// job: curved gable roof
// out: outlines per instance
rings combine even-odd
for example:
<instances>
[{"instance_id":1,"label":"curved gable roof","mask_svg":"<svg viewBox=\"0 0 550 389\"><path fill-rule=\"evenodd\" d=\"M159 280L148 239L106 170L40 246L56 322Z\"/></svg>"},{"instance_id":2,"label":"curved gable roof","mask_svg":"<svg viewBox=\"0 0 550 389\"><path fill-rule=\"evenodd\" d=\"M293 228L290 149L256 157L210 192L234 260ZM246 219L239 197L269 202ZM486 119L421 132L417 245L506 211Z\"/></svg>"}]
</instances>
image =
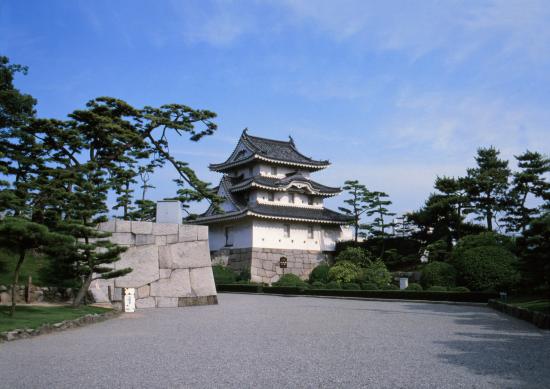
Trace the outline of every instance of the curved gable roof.
<instances>
[{"instance_id":1,"label":"curved gable roof","mask_svg":"<svg viewBox=\"0 0 550 389\"><path fill-rule=\"evenodd\" d=\"M331 164L328 160L315 160L304 155L298 151L291 137L288 141L273 140L249 135L246 128L241 135L239 142L231 155L225 162L217 164L211 164L210 169L216 171L222 171L244 164L248 163L256 159L264 160L268 162L297 166L314 170L322 169ZM243 153L240 146L244 146L252 154Z\"/></svg>"}]
</instances>

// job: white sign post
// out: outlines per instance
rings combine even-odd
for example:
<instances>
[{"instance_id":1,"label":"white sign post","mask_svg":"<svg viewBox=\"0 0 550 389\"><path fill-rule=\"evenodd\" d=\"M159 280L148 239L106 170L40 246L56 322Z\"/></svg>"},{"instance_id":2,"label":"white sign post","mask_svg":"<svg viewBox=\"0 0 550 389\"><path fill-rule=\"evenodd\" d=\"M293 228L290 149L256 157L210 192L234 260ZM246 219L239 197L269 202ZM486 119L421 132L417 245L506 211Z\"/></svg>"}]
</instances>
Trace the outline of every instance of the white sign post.
<instances>
[{"instance_id":1,"label":"white sign post","mask_svg":"<svg viewBox=\"0 0 550 389\"><path fill-rule=\"evenodd\" d=\"M404 277L403 277L399 279L399 285L401 290L406 289L408 286L408 278Z\"/></svg>"},{"instance_id":2,"label":"white sign post","mask_svg":"<svg viewBox=\"0 0 550 389\"><path fill-rule=\"evenodd\" d=\"M135 288L124 288L124 300L123 298L124 303L123 308L124 306L124 312L135 312Z\"/></svg>"}]
</instances>

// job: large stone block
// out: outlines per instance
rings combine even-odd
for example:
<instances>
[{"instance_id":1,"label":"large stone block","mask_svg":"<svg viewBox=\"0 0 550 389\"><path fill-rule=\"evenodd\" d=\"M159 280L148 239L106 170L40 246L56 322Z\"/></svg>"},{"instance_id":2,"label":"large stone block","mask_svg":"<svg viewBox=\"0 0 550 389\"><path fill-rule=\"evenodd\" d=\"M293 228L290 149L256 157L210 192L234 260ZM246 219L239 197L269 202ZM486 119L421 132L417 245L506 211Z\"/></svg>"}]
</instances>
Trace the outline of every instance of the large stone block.
<instances>
[{"instance_id":1,"label":"large stone block","mask_svg":"<svg viewBox=\"0 0 550 389\"><path fill-rule=\"evenodd\" d=\"M112 235L110 238L111 242L122 245L133 245L135 242L135 237L132 233L128 232L114 232L116 233L112 233Z\"/></svg>"},{"instance_id":2,"label":"large stone block","mask_svg":"<svg viewBox=\"0 0 550 389\"><path fill-rule=\"evenodd\" d=\"M201 268L195 268L190 270L190 274L191 286L192 290L195 295L200 296L216 295L216 290L213 276L212 267L203 267Z\"/></svg>"},{"instance_id":3,"label":"large stone block","mask_svg":"<svg viewBox=\"0 0 550 389\"><path fill-rule=\"evenodd\" d=\"M165 278L169 278L173 270L171 269L160 269L159 271L160 277L161 279Z\"/></svg>"},{"instance_id":4,"label":"large stone block","mask_svg":"<svg viewBox=\"0 0 550 389\"><path fill-rule=\"evenodd\" d=\"M137 309L150 308L155 308L156 306L156 302L154 298L152 297L148 297L146 298L140 298L136 300L136 307Z\"/></svg>"},{"instance_id":5,"label":"large stone block","mask_svg":"<svg viewBox=\"0 0 550 389\"><path fill-rule=\"evenodd\" d=\"M137 297L138 299L142 299L150 296L150 287L148 284L137 289Z\"/></svg>"},{"instance_id":6,"label":"large stone block","mask_svg":"<svg viewBox=\"0 0 550 389\"><path fill-rule=\"evenodd\" d=\"M131 232L131 221L116 219L116 226L115 231L118 232Z\"/></svg>"},{"instance_id":7,"label":"large stone block","mask_svg":"<svg viewBox=\"0 0 550 389\"><path fill-rule=\"evenodd\" d=\"M119 270L123 268L129 267L133 269L133 271L126 275L118 278L115 281L115 287L132 287L137 288L159 279L158 251L158 247L153 245L147 245L145 246L139 246L131 247L125 252L121 254L121 259L115 263L115 269Z\"/></svg>"},{"instance_id":8,"label":"large stone block","mask_svg":"<svg viewBox=\"0 0 550 389\"><path fill-rule=\"evenodd\" d=\"M90 285L89 290L93 297L95 303L106 303L110 302L109 297L109 286L114 287L114 280L95 279Z\"/></svg>"},{"instance_id":9,"label":"large stone block","mask_svg":"<svg viewBox=\"0 0 550 389\"><path fill-rule=\"evenodd\" d=\"M156 245L161 246L166 245L167 243L167 236L165 235L161 235L159 236L154 236L155 242Z\"/></svg>"},{"instance_id":10,"label":"large stone block","mask_svg":"<svg viewBox=\"0 0 550 389\"><path fill-rule=\"evenodd\" d=\"M135 237L135 245L137 246L144 245L155 244L155 236L150 234L136 234Z\"/></svg>"},{"instance_id":11,"label":"large stone block","mask_svg":"<svg viewBox=\"0 0 550 389\"><path fill-rule=\"evenodd\" d=\"M176 297L157 297L156 300L156 306L159 308L173 308L178 307L178 300L180 300Z\"/></svg>"},{"instance_id":12,"label":"large stone block","mask_svg":"<svg viewBox=\"0 0 550 389\"><path fill-rule=\"evenodd\" d=\"M173 269L180 268L189 268L210 266L211 264L209 249L207 241L194 241L192 242L187 242L167 245L158 247L159 251L159 262L161 268L169 268Z\"/></svg>"},{"instance_id":13,"label":"large stone block","mask_svg":"<svg viewBox=\"0 0 550 389\"><path fill-rule=\"evenodd\" d=\"M177 233L172 235L167 235L166 238L166 244L170 244L177 243L179 239L179 237Z\"/></svg>"},{"instance_id":14,"label":"large stone block","mask_svg":"<svg viewBox=\"0 0 550 389\"><path fill-rule=\"evenodd\" d=\"M179 225L179 242L183 242L196 241L197 239L197 227L199 226L191 225Z\"/></svg>"},{"instance_id":15,"label":"large stone block","mask_svg":"<svg viewBox=\"0 0 550 389\"><path fill-rule=\"evenodd\" d=\"M177 269L172 272L170 278L165 279L161 279L155 282L151 283L150 295L157 297L182 297L191 295L191 287L189 271L188 269Z\"/></svg>"},{"instance_id":16,"label":"large stone block","mask_svg":"<svg viewBox=\"0 0 550 389\"><path fill-rule=\"evenodd\" d=\"M116 221L114 220L110 220L106 222L99 223L98 228L100 231L109 232L115 232L116 230Z\"/></svg>"},{"instance_id":17,"label":"large stone block","mask_svg":"<svg viewBox=\"0 0 550 389\"><path fill-rule=\"evenodd\" d=\"M135 234L152 234L153 227L153 223L152 222L144 221L132 221L131 224L131 231Z\"/></svg>"},{"instance_id":18,"label":"large stone block","mask_svg":"<svg viewBox=\"0 0 550 389\"><path fill-rule=\"evenodd\" d=\"M179 224L169 223L155 223L154 222L152 232L153 230L153 235L169 235L178 234Z\"/></svg>"}]
</instances>

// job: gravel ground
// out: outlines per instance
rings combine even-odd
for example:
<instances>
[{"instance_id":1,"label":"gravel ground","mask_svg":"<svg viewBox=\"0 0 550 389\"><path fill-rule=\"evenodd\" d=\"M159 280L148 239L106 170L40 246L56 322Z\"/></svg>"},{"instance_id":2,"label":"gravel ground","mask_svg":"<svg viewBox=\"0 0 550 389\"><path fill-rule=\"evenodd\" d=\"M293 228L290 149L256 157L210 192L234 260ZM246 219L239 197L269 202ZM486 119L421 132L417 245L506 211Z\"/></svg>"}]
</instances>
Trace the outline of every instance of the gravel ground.
<instances>
[{"instance_id":1,"label":"gravel ground","mask_svg":"<svg viewBox=\"0 0 550 389\"><path fill-rule=\"evenodd\" d=\"M509 387L550 388L550 331L542 331L531 325L484 307L439 304L226 294L220 294L218 306L145 310L86 327L0 345L0 388L134 388L217 387L221 388L276 387L340 388L359 387L386 388L414 388Z\"/></svg>"}]
</instances>

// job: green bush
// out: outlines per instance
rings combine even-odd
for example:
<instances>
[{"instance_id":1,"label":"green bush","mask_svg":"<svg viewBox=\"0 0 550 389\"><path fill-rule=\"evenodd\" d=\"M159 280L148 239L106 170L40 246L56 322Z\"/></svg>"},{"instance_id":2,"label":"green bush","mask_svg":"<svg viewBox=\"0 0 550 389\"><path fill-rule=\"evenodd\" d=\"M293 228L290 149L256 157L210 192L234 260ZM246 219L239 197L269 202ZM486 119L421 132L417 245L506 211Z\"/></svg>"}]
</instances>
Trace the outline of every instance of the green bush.
<instances>
[{"instance_id":1,"label":"green bush","mask_svg":"<svg viewBox=\"0 0 550 389\"><path fill-rule=\"evenodd\" d=\"M406 289L404 290L409 291L423 291L423 289L421 285L417 283L410 283Z\"/></svg>"},{"instance_id":2,"label":"green bush","mask_svg":"<svg viewBox=\"0 0 550 389\"><path fill-rule=\"evenodd\" d=\"M335 281L331 281L325 285L326 289L331 289L335 290L342 289L342 287L340 283Z\"/></svg>"},{"instance_id":3,"label":"green bush","mask_svg":"<svg viewBox=\"0 0 550 389\"><path fill-rule=\"evenodd\" d=\"M348 261L353 263L359 266L366 266L371 263L370 257L370 253L363 249L359 247L347 247L337 255L335 259L336 263L344 261Z\"/></svg>"},{"instance_id":4,"label":"green bush","mask_svg":"<svg viewBox=\"0 0 550 389\"><path fill-rule=\"evenodd\" d=\"M382 261L379 260L372 263L361 271L359 278L362 283L371 284L375 284L380 288L390 283L392 278L390 273L385 265Z\"/></svg>"},{"instance_id":5,"label":"green bush","mask_svg":"<svg viewBox=\"0 0 550 389\"><path fill-rule=\"evenodd\" d=\"M326 286L323 282L317 281L315 281L310 284L310 288L315 289L325 289L326 287Z\"/></svg>"},{"instance_id":6,"label":"green bush","mask_svg":"<svg viewBox=\"0 0 550 389\"><path fill-rule=\"evenodd\" d=\"M329 281L329 276L328 276L330 268L327 264L321 264L319 265L313 269L309 276L309 282L312 283L317 281L320 282L325 283Z\"/></svg>"},{"instance_id":7,"label":"green bush","mask_svg":"<svg viewBox=\"0 0 550 389\"><path fill-rule=\"evenodd\" d=\"M309 285L298 276L294 274L285 274L277 281L272 284L273 286L278 287L294 287L307 288L308 286Z\"/></svg>"},{"instance_id":8,"label":"green bush","mask_svg":"<svg viewBox=\"0 0 550 389\"><path fill-rule=\"evenodd\" d=\"M245 267L241 269L240 269L237 275L237 280L240 281L250 281L251 277L251 271L250 267Z\"/></svg>"},{"instance_id":9,"label":"green bush","mask_svg":"<svg viewBox=\"0 0 550 389\"><path fill-rule=\"evenodd\" d=\"M231 269L222 265L213 265L212 268L214 279L216 285L221 284L230 284L235 282L237 278L237 274Z\"/></svg>"},{"instance_id":10,"label":"green bush","mask_svg":"<svg viewBox=\"0 0 550 389\"><path fill-rule=\"evenodd\" d=\"M465 244L458 243L453 256L453 264L457 270L460 284L464 285L470 289L479 291L486 290L507 290L518 282L520 277L517 268L518 262L516 256L506 249L504 245L483 246L475 247L470 240L465 239ZM486 236L478 240L485 244L488 240L490 243L490 237Z\"/></svg>"},{"instance_id":11,"label":"green bush","mask_svg":"<svg viewBox=\"0 0 550 389\"><path fill-rule=\"evenodd\" d=\"M470 292L470 291L467 287L463 287L461 286L459 287L455 287L450 289L449 291L454 292Z\"/></svg>"},{"instance_id":12,"label":"green bush","mask_svg":"<svg viewBox=\"0 0 550 389\"><path fill-rule=\"evenodd\" d=\"M355 283L345 283L342 285L342 289L347 290L361 290L361 288L359 284Z\"/></svg>"},{"instance_id":13,"label":"green bush","mask_svg":"<svg viewBox=\"0 0 550 389\"><path fill-rule=\"evenodd\" d=\"M362 283L361 286L362 290L378 290L379 288L377 284L369 283Z\"/></svg>"},{"instance_id":14,"label":"green bush","mask_svg":"<svg viewBox=\"0 0 550 389\"><path fill-rule=\"evenodd\" d=\"M329 280L346 283L352 282L356 280L359 274L359 267L352 262L348 261L340 261L330 268L329 273Z\"/></svg>"},{"instance_id":15,"label":"green bush","mask_svg":"<svg viewBox=\"0 0 550 389\"><path fill-rule=\"evenodd\" d=\"M432 292L445 292L447 291L447 287L435 285L428 288L427 291Z\"/></svg>"},{"instance_id":16,"label":"green bush","mask_svg":"<svg viewBox=\"0 0 550 389\"><path fill-rule=\"evenodd\" d=\"M398 286L393 284L387 284L389 285L385 285L379 289L383 290L400 290Z\"/></svg>"},{"instance_id":17,"label":"green bush","mask_svg":"<svg viewBox=\"0 0 550 389\"><path fill-rule=\"evenodd\" d=\"M424 288L429 288L429 287L438 285L447 287L451 287L455 286L456 282L456 269L451 265L447 263L443 262L434 261L429 263L422 269L422 273L420 282Z\"/></svg>"}]
</instances>

